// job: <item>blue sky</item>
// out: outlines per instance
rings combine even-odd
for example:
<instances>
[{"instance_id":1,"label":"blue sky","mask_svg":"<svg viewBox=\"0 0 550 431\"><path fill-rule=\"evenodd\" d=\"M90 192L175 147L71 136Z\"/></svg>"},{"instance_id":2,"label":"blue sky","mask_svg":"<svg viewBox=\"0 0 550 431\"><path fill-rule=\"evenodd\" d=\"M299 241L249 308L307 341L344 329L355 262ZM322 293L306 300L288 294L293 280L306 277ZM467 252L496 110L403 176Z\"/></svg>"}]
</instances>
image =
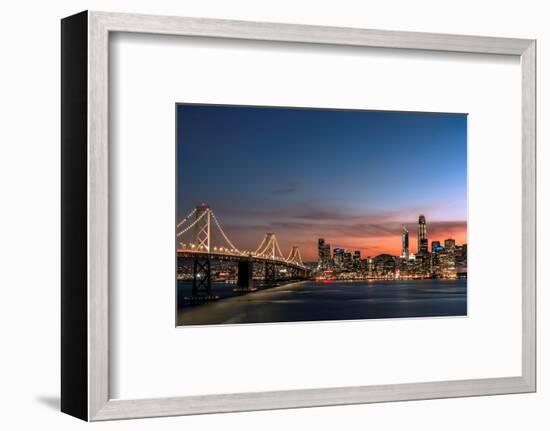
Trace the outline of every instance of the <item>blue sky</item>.
<instances>
[{"instance_id":1,"label":"blue sky","mask_svg":"<svg viewBox=\"0 0 550 431\"><path fill-rule=\"evenodd\" d=\"M299 245L305 258L314 259L317 237L324 237L333 244L361 250L364 255L374 255L381 251L394 252L399 246L400 224L406 224L413 234L419 213L425 214L433 234L431 239L444 239L433 235L465 239L467 206L467 115L456 114L285 108L182 104L177 106L178 214L183 217L198 203L205 202L213 209L224 228L239 248L255 248L266 230L275 231L283 248Z\"/></svg>"}]
</instances>

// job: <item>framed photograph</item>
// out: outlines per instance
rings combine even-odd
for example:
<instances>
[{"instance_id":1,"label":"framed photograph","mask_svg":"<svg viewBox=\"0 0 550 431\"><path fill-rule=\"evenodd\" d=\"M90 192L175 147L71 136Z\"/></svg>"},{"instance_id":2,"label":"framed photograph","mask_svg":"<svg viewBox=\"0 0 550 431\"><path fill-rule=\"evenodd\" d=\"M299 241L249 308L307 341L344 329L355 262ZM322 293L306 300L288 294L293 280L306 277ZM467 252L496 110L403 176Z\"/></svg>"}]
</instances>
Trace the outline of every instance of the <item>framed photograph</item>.
<instances>
[{"instance_id":1,"label":"framed photograph","mask_svg":"<svg viewBox=\"0 0 550 431\"><path fill-rule=\"evenodd\" d=\"M533 392L536 388L535 337L535 140L535 40L531 40L93 12L83 12L62 20L62 411L87 421Z\"/></svg>"}]
</instances>

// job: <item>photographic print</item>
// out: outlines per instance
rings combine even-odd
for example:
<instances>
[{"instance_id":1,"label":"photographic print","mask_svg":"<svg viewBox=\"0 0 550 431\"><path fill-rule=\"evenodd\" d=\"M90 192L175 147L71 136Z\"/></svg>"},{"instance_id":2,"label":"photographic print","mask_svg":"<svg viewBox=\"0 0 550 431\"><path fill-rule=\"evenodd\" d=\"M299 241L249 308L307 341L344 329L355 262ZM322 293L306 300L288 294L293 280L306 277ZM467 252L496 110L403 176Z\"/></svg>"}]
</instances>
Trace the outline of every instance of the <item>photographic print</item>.
<instances>
[{"instance_id":1,"label":"photographic print","mask_svg":"<svg viewBox=\"0 0 550 431\"><path fill-rule=\"evenodd\" d=\"M467 114L228 105L176 104L177 175L176 180L176 325L236 324L448 316L467 315Z\"/></svg>"}]
</instances>

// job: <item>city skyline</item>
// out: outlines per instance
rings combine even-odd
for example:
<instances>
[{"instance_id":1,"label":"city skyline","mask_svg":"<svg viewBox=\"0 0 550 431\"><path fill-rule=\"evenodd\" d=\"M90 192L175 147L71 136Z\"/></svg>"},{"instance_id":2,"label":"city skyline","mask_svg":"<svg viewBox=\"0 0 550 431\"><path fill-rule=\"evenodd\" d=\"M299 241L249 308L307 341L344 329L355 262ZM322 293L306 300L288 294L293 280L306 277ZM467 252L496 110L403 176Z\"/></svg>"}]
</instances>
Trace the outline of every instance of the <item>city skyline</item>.
<instances>
[{"instance_id":1,"label":"city skyline","mask_svg":"<svg viewBox=\"0 0 550 431\"><path fill-rule=\"evenodd\" d=\"M343 246L337 241L331 241L329 237L321 237L317 238L317 246L319 240L322 239L331 247L331 250L340 249L350 252L361 251L361 259L368 257L374 257L380 254L387 254L400 257L407 257L416 255L420 253L418 235L415 242L410 240L415 237L412 236L408 228L412 223L401 225L401 229L396 235L391 236L401 242L390 251L384 250L380 247L373 247L368 249L372 250L376 250L376 254L364 254L362 250L368 250L367 248L355 247L357 248ZM430 251L432 243L444 243L448 240L452 240L459 244L467 244L467 236L458 238L452 235L433 237L428 232L430 223L426 221L425 215L421 215L424 219L425 224L423 228L426 241L426 247L421 251L425 252ZM320 256L317 255L315 261Z\"/></svg>"},{"instance_id":2,"label":"city skyline","mask_svg":"<svg viewBox=\"0 0 550 431\"><path fill-rule=\"evenodd\" d=\"M427 231L429 223L426 219L425 215L421 214L418 221L418 234L416 245L416 251L411 251L410 233L406 225L403 225L400 238L401 244L401 248L399 253L393 252L382 252L377 255L364 255L359 248L355 248L343 247L337 244L331 243L329 239L324 237L317 238L317 260L320 261L324 258L330 258L334 250L337 250L354 253L356 256L358 252L361 259L375 257L382 254L387 254L393 256L407 259L432 252L434 247L448 248L447 245L452 243L454 245L467 245L467 240L459 241L453 236L449 236L442 239L429 237ZM417 241L421 237L425 238L423 242Z\"/></svg>"},{"instance_id":3,"label":"city skyline","mask_svg":"<svg viewBox=\"0 0 550 431\"><path fill-rule=\"evenodd\" d=\"M272 108L199 105L177 105L178 137L178 216L182 217L198 203L207 202L221 217L224 228L240 249L253 249L268 230L275 232L282 247L299 246L304 261L317 261L317 238L323 238L334 247L361 251L362 257L384 254L401 255L403 225L409 230L409 251L416 254L418 246L416 227L419 213L428 218L427 239L443 242L451 237L461 244L467 243L466 208L466 115L400 112ZM203 176L205 170L214 174Z\"/></svg>"},{"instance_id":4,"label":"city skyline","mask_svg":"<svg viewBox=\"0 0 550 431\"><path fill-rule=\"evenodd\" d=\"M428 223L425 215L420 214L418 218L418 247L416 253L410 252L409 231L404 225L401 236L401 254L397 255L383 253L375 256L362 256L359 250L354 251L332 246L323 238L318 238L318 260L313 273L316 280L362 280L366 279L375 280L398 280L441 279L454 280L467 278L467 243L460 244L453 238L446 238L442 244L440 240L432 240L430 247L427 231Z\"/></svg>"}]
</instances>

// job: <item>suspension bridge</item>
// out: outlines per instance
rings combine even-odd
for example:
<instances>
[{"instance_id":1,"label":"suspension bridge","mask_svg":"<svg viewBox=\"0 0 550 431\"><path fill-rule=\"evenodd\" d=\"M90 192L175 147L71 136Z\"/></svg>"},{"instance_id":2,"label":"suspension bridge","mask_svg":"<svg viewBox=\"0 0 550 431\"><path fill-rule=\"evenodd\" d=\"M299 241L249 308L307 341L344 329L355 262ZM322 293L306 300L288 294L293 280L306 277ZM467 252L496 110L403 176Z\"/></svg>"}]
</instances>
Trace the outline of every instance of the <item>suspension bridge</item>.
<instances>
[{"instance_id":1,"label":"suspension bridge","mask_svg":"<svg viewBox=\"0 0 550 431\"><path fill-rule=\"evenodd\" d=\"M267 232L258 246L255 250L242 250L235 246L223 229L212 209L207 204L200 204L176 224L176 228L178 264L186 260L193 260L193 283L192 296L197 296L203 289L208 297L212 296L211 261L222 261L235 262L238 268L237 275L238 286L242 289L251 289L253 285L253 276L255 265L257 270L259 265L263 266L263 274L264 284L268 286L277 283L281 269L285 270L288 279L304 279L307 275L307 269L303 263L298 246L292 246L288 255L283 255L274 232Z\"/></svg>"}]
</instances>

